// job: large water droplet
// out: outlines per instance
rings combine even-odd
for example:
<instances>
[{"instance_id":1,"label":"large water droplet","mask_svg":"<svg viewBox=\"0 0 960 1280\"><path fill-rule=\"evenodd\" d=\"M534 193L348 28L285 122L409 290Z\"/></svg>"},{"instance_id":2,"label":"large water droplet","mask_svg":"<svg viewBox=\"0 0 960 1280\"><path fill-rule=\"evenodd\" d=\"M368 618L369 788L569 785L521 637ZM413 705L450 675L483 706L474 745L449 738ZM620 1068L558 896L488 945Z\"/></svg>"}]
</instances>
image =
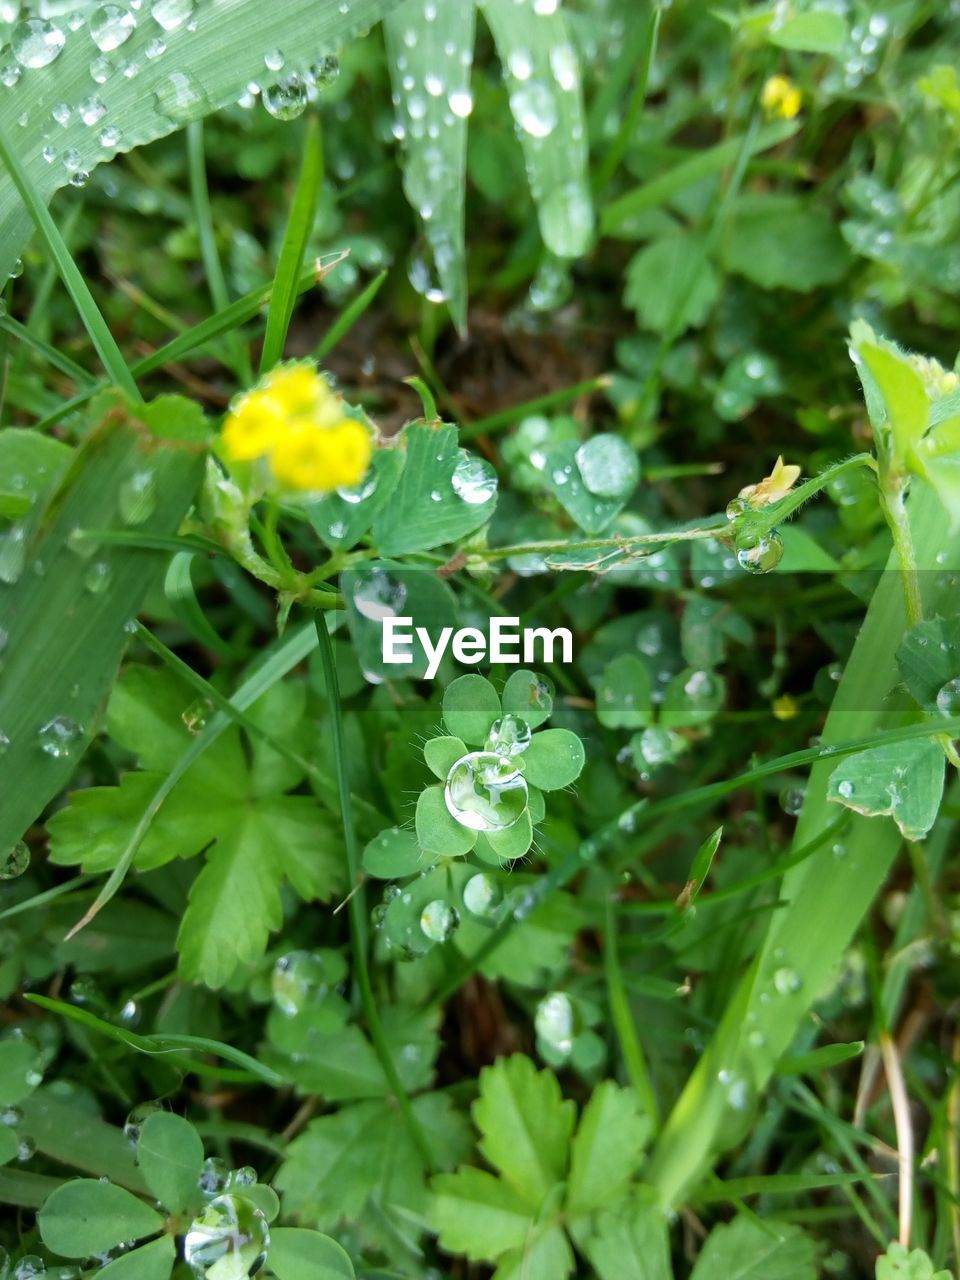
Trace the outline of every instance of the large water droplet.
<instances>
[{"instance_id":1,"label":"large water droplet","mask_svg":"<svg viewBox=\"0 0 960 1280\"><path fill-rule=\"evenodd\" d=\"M22 841L18 841L0 860L0 879L6 880L15 879L21 875L28 869L30 862L30 854L27 845Z\"/></svg>"},{"instance_id":2,"label":"large water droplet","mask_svg":"<svg viewBox=\"0 0 960 1280\"><path fill-rule=\"evenodd\" d=\"M500 755L509 757L518 755L527 750L532 738L532 732L529 724L519 716L508 713L492 724L485 746L485 750Z\"/></svg>"},{"instance_id":3,"label":"large water droplet","mask_svg":"<svg viewBox=\"0 0 960 1280\"><path fill-rule=\"evenodd\" d=\"M345 502L352 505L356 505L370 497L377 490L378 478L376 472L371 471L360 485L353 487L338 487L336 491L339 497Z\"/></svg>"},{"instance_id":4,"label":"large water droplet","mask_svg":"<svg viewBox=\"0 0 960 1280\"><path fill-rule=\"evenodd\" d=\"M473 915L483 918L492 915L503 900L503 892L499 883L491 876L485 873L478 873L467 881L463 889L463 903L467 910Z\"/></svg>"},{"instance_id":5,"label":"large water droplet","mask_svg":"<svg viewBox=\"0 0 960 1280\"><path fill-rule=\"evenodd\" d=\"M155 0L150 9L151 16L165 31L171 31L176 29L193 16L195 8L194 0Z\"/></svg>"},{"instance_id":6,"label":"large water droplet","mask_svg":"<svg viewBox=\"0 0 960 1280\"><path fill-rule=\"evenodd\" d=\"M771 529L768 533L761 535L750 532L745 532L737 537L736 544L738 562L742 568L751 573L760 574L773 570L781 561L784 551L782 539L776 529Z\"/></svg>"},{"instance_id":7,"label":"large water droplet","mask_svg":"<svg viewBox=\"0 0 960 1280\"><path fill-rule=\"evenodd\" d=\"M947 681L939 690L936 697L936 705L939 712L946 717L953 717L960 716L960 677Z\"/></svg>"},{"instance_id":8,"label":"large water droplet","mask_svg":"<svg viewBox=\"0 0 960 1280\"><path fill-rule=\"evenodd\" d=\"M436 899L426 904L422 910L420 917L420 928L424 935L433 942L441 943L449 939L456 930L459 923L459 918L455 909L442 899Z\"/></svg>"},{"instance_id":9,"label":"large water droplet","mask_svg":"<svg viewBox=\"0 0 960 1280\"><path fill-rule=\"evenodd\" d=\"M780 793L780 804L785 813L791 816L798 816L802 810L805 799L805 789L801 787L787 787Z\"/></svg>"},{"instance_id":10,"label":"large water droplet","mask_svg":"<svg viewBox=\"0 0 960 1280\"><path fill-rule=\"evenodd\" d=\"M158 110L176 123L184 123L205 113L210 104L202 87L194 77L186 72L174 71L158 86L155 96L156 105Z\"/></svg>"},{"instance_id":11,"label":"large water droplet","mask_svg":"<svg viewBox=\"0 0 960 1280\"><path fill-rule=\"evenodd\" d=\"M461 448L451 481L454 491L461 500L473 505L485 503L494 496L497 490L497 477L492 465L485 460Z\"/></svg>"},{"instance_id":12,"label":"large water droplet","mask_svg":"<svg viewBox=\"0 0 960 1280\"><path fill-rule=\"evenodd\" d=\"M13 524L0 538L0 582L13 586L20 578L26 565L27 539L26 526L22 524Z\"/></svg>"},{"instance_id":13,"label":"large water droplet","mask_svg":"<svg viewBox=\"0 0 960 1280\"><path fill-rule=\"evenodd\" d=\"M128 1114L123 1126L123 1131L131 1145L135 1146L139 1140L142 1127L149 1116L163 1110L161 1104L155 1101L148 1101L136 1105Z\"/></svg>"},{"instance_id":14,"label":"large water droplet","mask_svg":"<svg viewBox=\"0 0 960 1280\"><path fill-rule=\"evenodd\" d=\"M284 121L288 121L298 118L303 112L307 104L307 87L303 78L298 72L294 72L262 90L262 100L266 109L274 118Z\"/></svg>"},{"instance_id":15,"label":"large water droplet","mask_svg":"<svg viewBox=\"0 0 960 1280\"><path fill-rule=\"evenodd\" d=\"M784 966L777 969L773 975L773 983L777 992L782 995L790 995L795 994L801 990L803 984L800 975L792 968Z\"/></svg>"},{"instance_id":16,"label":"large water droplet","mask_svg":"<svg viewBox=\"0 0 960 1280\"><path fill-rule=\"evenodd\" d=\"M222 1195L210 1201L200 1215L191 1223L183 1242L184 1259L196 1276L214 1280L238 1280L255 1275L265 1262L269 1245L269 1232L265 1215L249 1201L238 1196Z\"/></svg>"},{"instance_id":17,"label":"large water droplet","mask_svg":"<svg viewBox=\"0 0 960 1280\"><path fill-rule=\"evenodd\" d=\"M568 1056L572 1051L576 1025L574 1006L568 995L563 992L553 992L546 995L538 1004L535 1015L534 1024L537 1035L551 1051L562 1057Z\"/></svg>"},{"instance_id":18,"label":"large water droplet","mask_svg":"<svg viewBox=\"0 0 960 1280\"><path fill-rule=\"evenodd\" d=\"M473 109L473 96L468 88L451 91L448 97L448 104L454 116L463 119L469 117Z\"/></svg>"},{"instance_id":19,"label":"large water droplet","mask_svg":"<svg viewBox=\"0 0 960 1280\"><path fill-rule=\"evenodd\" d=\"M407 592L403 583L395 580L383 569L374 569L358 576L353 592L353 603L358 613L372 621L379 622L386 618L396 617L406 601Z\"/></svg>"},{"instance_id":20,"label":"large water droplet","mask_svg":"<svg viewBox=\"0 0 960 1280\"><path fill-rule=\"evenodd\" d=\"M470 829L485 832L504 830L515 823L526 808L528 792L526 781L512 760L492 752L479 751L469 753L456 762L449 771L444 790L444 797L447 809L457 822Z\"/></svg>"},{"instance_id":21,"label":"large water droplet","mask_svg":"<svg viewBox=\"0 0 960 1280\"><path fill-rule=\"evenodd\" d=\"M221 1157L210 1157L204 1160L198 1182L198 1187L203 1194L209 1196L219 1196L229 1183L230 1173L229 1167Z\"/></svg>"},{"instance_id":22,"label":"large water droplet","mask_svg":"<svg viewBox=\"0 0 960 1280\"><path fill-rule=\"evenodd\" d=\"M112 574L111 566L108 561L95 561L87 570L84 576L84 587L93 594L102 594L109 586Z\"/></svg>"},{"instance_id":23,"label":"large water droplet","mask_svg":"<svg viewBox=\"0 0 960 1280\"><path fill-rule=\"evenodd\" d=\"M550 135L556 126L558 120L557 105L552 91L541 82L535 81L524 85L510 93L510 103L512 112L519 128L534 138L541 139Z\"/></svg>"},{"instance_id":24,"label":"large water droplet","mask_svg":"<svg viewBox=\"0 0 960 1280\"><path fill-rule=\"evenodd\" d=\"M104 4L97 7L90 16L89 23L90 35L101 52L110 52L121 46L133 33L136 27L136 18L128 8L115 4Z\"/></svg>"},{"instance_id":25,"label":"large water droplet","mask_svg":"<svg viewBox=\"0 0 960 1280\"><path fill-rule=\"evenodd\" d=\"M329 991L330 979L327 965L323 957L308 951L293 951L277 960L272 973L271 984L274 1001L280 1010L289 1017L295 1016L309 1003L323 997Z\"/></svg>"},{"instance_id":26,"label":"large water droplet","mask_svg":"<svg viewBox=\"0 0 960 1280\"><path fill-rule=\"evenodd\" d=\"M38 1280L47 1274L46 1265L41 1258L35 1255L27 1255L19 1260L15 1266L12 1275L12 1280Z\"/></svg>"},{"instance_id":27,"label":"large water droplet","mask_svg":"<svg viewBox=\"0 0 960 1280\"><path fill-rule=\"evenodd\" d=\"M69 759L76 748L82 741L84 734L83 727L69 716L60 715L54 717L43 725L38 732L38 739L42 750L54 759Z\"/></svg>"},{"instance_id":28,"label":"large water droplet","mask_svg":"<svg viewBox=\"0 0 960 1280\"><path fill-rule=\"evenodd\" d=\"M604 433L591 438L578 448L575 458L584 485L591 494L603 497L622 497L632 492L639 477L639 464L634 450L620 436Z\"/></svg>"},{"instance_id":29,"label":"large water droplet","mask_svg":"<svg viewBox=\"0 0 960 1280\"><path fill-rule=\"evenodd\" d=\"M64 47L66 37L63 31L55 23L37 18L31 18L18 23L11 33L11 47L14 58L23 68L40 68L48 65L56 59Z\"/></svg>"},{"instance_id":30,"label":"large water droplet","mask_svg":"<svg viewBox=\"0 0 960 1280\"><path fill-rule=\"evenodd\" d=\"M86 125L91 126L99 122L106 113L106 106L100 97L94 94L81 102L78 108L81 118Z\"/></svg>"}]
</instances>

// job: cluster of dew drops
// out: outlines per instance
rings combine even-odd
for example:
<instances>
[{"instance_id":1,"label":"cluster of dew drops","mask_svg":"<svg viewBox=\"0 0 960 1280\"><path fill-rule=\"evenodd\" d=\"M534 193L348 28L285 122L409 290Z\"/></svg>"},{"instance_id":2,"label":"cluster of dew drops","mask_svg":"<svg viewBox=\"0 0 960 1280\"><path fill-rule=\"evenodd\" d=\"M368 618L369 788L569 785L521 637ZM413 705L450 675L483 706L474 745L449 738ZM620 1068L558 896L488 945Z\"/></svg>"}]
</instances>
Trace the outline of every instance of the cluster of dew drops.
<instances>
[{"instance_id":1,"label":"cluster of dew drops","mask_svg":"<svg viewBox=\"0 0 960 1280\"><path fill-rule=\"evenodd\" d=\"M167 39L182 29L190 33L198 30L198 0L128 0L127 4L101 3L88 15L80 10L64 18L21 16L21 0L0 0L0 21L10 29L7 56L0 65L0 86L12 89L26 72L50 66L60 57L72 33L91 42L90 78L98 87L116 73L132 81L141 71L138 57L125 57L127 43L144 20L150 23L149 37L141 50L147 64L154 63L167 52ZM336 79L340 68L335 57L323 57L304 72L286 69L287 59L280 49L270 49L264 54L265 84L248 83L239 103L250 108L260 96L266 110L277 119L290 120L301 114L318 92ZM83 186L89 178L84 152L76 145L62 148L57 145L58 132L77 122L96 132L96 141L103 152L113 153L123 142L122 129L106 119L107 105L96 88L75 107L63 101L53 106L43 141L41 156L49 164L61 163L71 185ZM204 91L187 71L173 71L159 86L154 97L158 112L180 124L191 117L206 100ZM18 123L25 127L30 119L28 111L18 116ZM341 12L349 12L349 5L341 4Z\"/></svg>"}]
</instances>

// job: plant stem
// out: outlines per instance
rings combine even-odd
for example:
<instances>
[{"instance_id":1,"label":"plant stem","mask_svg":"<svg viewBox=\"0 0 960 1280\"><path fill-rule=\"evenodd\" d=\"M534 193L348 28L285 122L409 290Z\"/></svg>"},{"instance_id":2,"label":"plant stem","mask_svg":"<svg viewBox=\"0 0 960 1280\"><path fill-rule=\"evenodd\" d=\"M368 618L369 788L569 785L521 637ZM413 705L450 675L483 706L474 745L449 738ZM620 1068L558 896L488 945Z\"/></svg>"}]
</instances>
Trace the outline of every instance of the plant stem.
<instances>
[{"instance_id":1,"label":"plant stem","mask_svg":"<svg viewBox=\"0 0 960 1280\"><path fill-rule=\"evenodd\" d=\"M367 958L367 924L365 900L361 880L347 764L342 711L333 647L325 616L316 615L315 624L331 715L331 726L348 873L348 910L356 979L361 1002L372 1042L385 1075L426 1169L434 1167L432 1153L400 1078L384 1033L371 983Z\"/></svg>"},{"instance_id":2,"label":"plant stem","mask_svg":"<svg viewBox=\"0 0 960 1280\"><path fill-rule=\"evenodd\" d=\"M882 506L887 523L891 531L901 579L908 627L922 620L923 613L914 543L901 487L882 491Z\"/></svg>"},{"instance_id":3,"label":"plant stem","mask_svg":"<svg viewBox=\"0 0 960 1280\"><path fill-rule=\"evenodd\" d=\"M575 552L583 550L606 550L628 552L635 548L669 545L674 542L702 540L716 536L730 527L725 520L721 523L694 528L666 531L629 537L596 538L573 541L546 541L515 544L510 546L492 548L476 554L475 558L484 562L524 555L542 555L560 552Z\"/></svg>"},{"instance_id":4,"label":"plant stem","mask_svg":"<svg viewBox=\"0 0 960 1280\"><path fill-rule=\"evenodd\" d=\"M603 956L608 998L612 1019L631 1081L641 1107L649 1115L654 1134L659 1127L659 1108L624 986L619 960L617 935L618 923L615 896L610 893L605 904L605 924L603 944Z\"/></svg>"}]
</instances>

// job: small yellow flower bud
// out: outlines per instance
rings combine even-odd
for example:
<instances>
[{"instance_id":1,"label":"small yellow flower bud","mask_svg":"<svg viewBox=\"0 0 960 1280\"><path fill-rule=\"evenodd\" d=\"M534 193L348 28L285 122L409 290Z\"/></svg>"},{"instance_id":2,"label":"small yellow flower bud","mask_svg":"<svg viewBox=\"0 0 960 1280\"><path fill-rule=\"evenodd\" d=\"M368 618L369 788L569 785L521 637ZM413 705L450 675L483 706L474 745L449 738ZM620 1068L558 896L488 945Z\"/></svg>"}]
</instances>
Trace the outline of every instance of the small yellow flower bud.
<instances>
[{"instance_id":1,"label":"small yellow flower bud","mask_svg":"<svg viewBox=\"0 0 960 1280\"><path fill-rule=\"evenodd\" d=\"M802 93L789 77L782 75L775 75L768 78L764 84L761 93L761 105L768 116L792 119L798 115L802 106Z\"/></svg>"},{"instance_id":2,"label":"small yellow flower bud","mask_svg":"<svg viewBox=\"0 0 960 1280\"><path fill-rule=\"evenodd\" d=\"M773 700L771 707L774 716L777 720L784 721L794 718L799 712L799 706L795 699L789 694L783 694Z\"/></svg>"}]
</instances>

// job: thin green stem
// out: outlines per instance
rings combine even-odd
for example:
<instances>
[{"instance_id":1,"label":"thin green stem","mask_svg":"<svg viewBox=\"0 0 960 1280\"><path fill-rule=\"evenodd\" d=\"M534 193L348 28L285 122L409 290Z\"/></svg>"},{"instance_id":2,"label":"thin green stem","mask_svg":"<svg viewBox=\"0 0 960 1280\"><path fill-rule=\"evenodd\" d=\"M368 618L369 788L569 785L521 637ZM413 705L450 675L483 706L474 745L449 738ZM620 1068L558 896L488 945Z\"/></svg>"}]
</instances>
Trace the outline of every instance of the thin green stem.
<instances>
[{"instance_id":1,"label":"thin green stem","mask_svg":"<svg viewBox=\"0 0 960 1280\"><path fill-rule=\"evenodd\" d=\"M846 473L863 468L876 472L878 464L870 453L860 453L827 467L817 475L797 486L777 502L756 510L748 509L738 521L747 523L758 533L767 531L788 518L815 495Z\"/></svg>"},{"instance_id":2,"label":"thin green stem","mask_svg":"<svg viewBox=\"0 0 960 1280\"><path fill-rule=\"evenodd\" d=\"M605 924L603 949L604 967L608 999L613 1023L632 1085L642 1108L650 1117L654 1133L659 1127L660 1117L657 1099L651 1081L643 1049L639 1040L624 984L619 960L617 903L613 895L609 893L605 905Z\"/></svg>"},{"instance_id":3,"label":"thin green stem","mask_svg":"<svg viewBox=\"0 0 960 1280\"><path fill-rule=\"evenodd\" d=\"M525 417L562 406L584 395L592 394L610 385L610 375L603 374L543 395L464 425L461 429L461 440L467 440L503 429Z\"/></svg>"},{"instance_id":4,"label":"thin green stem","mask_svg":"<svg viewBox=\"0 0 960 1280\"><path fill-rule=\"evenodd\" d=\"M189 122L186 132L190 181L194 212L197 224L202 259L212 302L217 311L223 311L230 306L229 293L218 251L207 180L203 120ZM233 371L239 380L247 384L252 380L252 370L248 354L235 331L230 331L225 338Z\"/></svg>"},{"instance_id":5,"label":"thin green stem","mask_svg":"<svg viewBox=\"0 0 960 1280\"><path fill-rule=\"evenodd\" d=\"M893 489L887 487L881 490L883 511L892 535L903 589L907 626L911 627L923 619L923 610L914 543L906 508L902 488Z\"/></svg>"},{"instance_id":6,"label":"thin green stem","mask_svg":"<svg viewBox=\"0 0 960 1280\"><path fill-rule=\"evenodd\" d=\"M315 623L331 715L331 730L348 871L348 909L356 980L371 1040L385 1075L425 1167L431 1169L434 1162L429 1144L415 1114L409 1097L401 1081L383 1029L370 979L367 955L367 923L365 897L362 884L348 773L342 711L334 653L326 617L317 615Z\"/></svg>"},{"instance_id":7,"label":"thin green stem","mask_svg":"<svg viewBox=\"0 0 960 1280\"><path fill-rule=\"evenodd\" d=\"M635 548L639 550L647 546L661 546L683 541L696 541L715 537L730 526L725 519L720 523L688 529L681 529L626 537L596 538L571 541L556 540L524 543L492 548L477 553L471 558L485 563L490 561L525 555L541 555L596 550L618 551L628 554Z\"/></svg>"},{"instance_id":8,"label":"thin green stem","mask_svg":"<svg viewBox=\"0 0 960 1280\"><path fill-rule=\"evenodd\" d=\"M634 139L645 106L650 76L655 56L662 11L661 4L655 3L652 8L648 21L637 81L628 107L616 136L600 164L593 181L593 188L596 194L604 189L618 169L629 146Z\"/></svg>"}]
</instances>

